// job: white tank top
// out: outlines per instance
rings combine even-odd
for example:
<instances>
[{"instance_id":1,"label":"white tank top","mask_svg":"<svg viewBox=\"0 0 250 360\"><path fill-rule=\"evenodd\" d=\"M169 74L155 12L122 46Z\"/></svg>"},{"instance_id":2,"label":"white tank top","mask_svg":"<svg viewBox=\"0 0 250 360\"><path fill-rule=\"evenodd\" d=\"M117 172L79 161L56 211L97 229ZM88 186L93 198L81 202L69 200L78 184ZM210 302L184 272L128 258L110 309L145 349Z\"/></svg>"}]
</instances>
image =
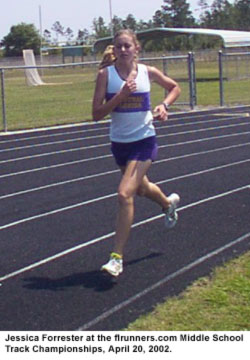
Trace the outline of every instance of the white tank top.
<instances>
[{"instance_id":1,"label":"white tank top","mask_svg":"<svg viewBox=\"0 0 250 360\"><path fill-rule=\"evenodd\" d=\"M110 137L111 141L120 142L131 142L143 139L155 135L155 129L153 123L153 118L151 110L150 91L150 82L146 65L142 64L138 64L138 71L136 79L137 90L129 95L127 99L121 103L112 111L111 116ZM107 67L108 75L108 82L106 94L106 100L110 99L124 86L125 82L119 75L114 65Z\"/></svg>"}]
</instances>

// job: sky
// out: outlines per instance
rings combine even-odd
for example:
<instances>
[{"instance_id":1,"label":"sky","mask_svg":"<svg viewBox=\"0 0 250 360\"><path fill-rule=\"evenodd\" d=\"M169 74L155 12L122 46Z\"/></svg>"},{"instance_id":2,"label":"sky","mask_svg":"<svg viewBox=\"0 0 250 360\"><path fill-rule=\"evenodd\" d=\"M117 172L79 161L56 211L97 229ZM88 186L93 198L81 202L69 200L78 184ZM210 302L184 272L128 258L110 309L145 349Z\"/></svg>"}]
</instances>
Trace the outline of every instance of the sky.
<instances>
[{"instance_id":1,"label":"sky","mask_svg":"<svg viewBox=\"0 0 250 360\"><path fill-rule=\"evenodd\" d=\"M102 16L107 26L110 21L110 5L111 3L112 14L124 19L129 14L133 14L136 20L151 20L156 10L159 10L164 3L163 0L6 0L0 0L0 9L1 13L0 28L0 40L9 33L12 25L16 25L22 22L29 24L33 23L40 32L39 5L41 9L41 20L42 30L48 29L50 31L53 24L58 20L65 29L68 27L74 31L74 37L76 37L79 29L87 29L92 32L92 27L93 19ZM189 3L194 16L196 17L198 0L191 0ZM208 0L208 4L213 2Z\"/></svg>"},{"instance_id":2,"label":"sky","mask_svg":"<svg viewBox=\"0 0 250 360\"><path fill-rule=\"evenodd\" d=\"M12 25L16 25L22 22L30 24L34 24L37 29L40 30L39 5L41 9L42 26L43 32L46 28L50 31L53 24L58 20L65 28L69 27L74 31L74 35L77 36L78 30L86 28L92 33L92 27L93 19L102 16L107 25L110 21L110 2L111 4L112 14L124 19L129 14L133 14L136 20L150 20L156 11L160 9L163 4L163 0L6 0L0 0L1 17L0 24L0 40L9 33ZM198 0L191 0L190 3L192 11L197 7Z\"/></svg>"}]
</instances>

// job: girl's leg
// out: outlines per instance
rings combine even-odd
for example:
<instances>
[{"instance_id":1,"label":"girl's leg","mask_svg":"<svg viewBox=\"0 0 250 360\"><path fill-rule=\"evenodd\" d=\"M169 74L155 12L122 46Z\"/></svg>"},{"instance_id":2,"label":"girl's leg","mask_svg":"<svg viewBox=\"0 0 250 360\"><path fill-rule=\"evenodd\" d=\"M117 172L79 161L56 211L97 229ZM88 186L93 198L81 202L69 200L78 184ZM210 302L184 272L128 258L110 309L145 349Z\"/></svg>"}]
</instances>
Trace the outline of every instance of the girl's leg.
<instances>
[{"instance_id":1,"label":"girl's leg","mask_svg":"<svg viewBox=\"0 0 250 360\"><path fill-rule=\"evenodd\" d=\"M137 191L137 195L144 196L157 203L161 206L163 211L165 214L165 226L169 229L173 228L176 224L178 219L178 215L176 209L179 203L180 199L179 195L175 193L171 194L168 198L157 185L149 181L146 175L145 175L140 186Z\"/></svg>"},{"instance_id":2,"label":"girl's leg","mask_svg":"<svg viewBox=\"0 0 250 360\"><path fill-rule=\"evenodd\" d=\"M118 190L119 211L118 213L116 227L116 232L114 240L114 252L122 256L123 254L124 248L128 239L130 231L134 216L134 197L142 183L146 173L151 165L151 160L143 161L134 161L129 161L126 167L121 169L123 174Z\"/></svg>"},{"instance_id":3,"label":"girl's leg","mask_svg":"<svg viewBox=\"0 0 250 360\"><path fill-rule=\"evenodd\" d=\"M165 210L170 206L170 202L167 197L162 191L159 186L149 181L148 177L145 175L143 178L142 182L137 191L138 196L144 196L160 205L161 206L163 210Z\"/></svg>"},{"instance_id":4,"label":"girl's leg","mask_svg":"<svg viewBox=\"0 0 250 360\"><path fill-rule=\"evenodd\" d=\"M162 206L163 210L170 209L171 202L156 184L150 182L147 177L146 174L151 164L151 160L145 161L129 161L126 167L120 167L123 174L118 190L119 210L117 218L116 231L114 241L114 249L111 255L110 260L107 264L103 265L101 269L106 271L114 276L118 276L123 270L122 260L124 249L128 239L134 215L134 198L135 194L147 197ZM170 223L172 227L173 221L174 220L176 223L177 219L173 219L171 213Z\"/></svg>"}]
</instances>

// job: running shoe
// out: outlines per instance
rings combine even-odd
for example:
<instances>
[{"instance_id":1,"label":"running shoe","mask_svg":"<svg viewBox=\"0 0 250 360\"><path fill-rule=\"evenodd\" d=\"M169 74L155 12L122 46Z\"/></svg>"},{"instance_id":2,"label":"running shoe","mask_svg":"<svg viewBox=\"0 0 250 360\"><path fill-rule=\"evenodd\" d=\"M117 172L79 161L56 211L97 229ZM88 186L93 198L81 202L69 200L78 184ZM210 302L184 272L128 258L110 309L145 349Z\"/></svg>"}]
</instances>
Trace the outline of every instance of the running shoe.
<instances>
[{"instance_id":1,"label":"running shoe","mask_svg":"<svg viewBox=\"0 0 250 360\"><path fill-rule=\"evenodd\" d=\"M170 205L165 211L164 209L165 217L165 226L170 229L174 227L176 224L178 220L178 215L176 209L180 201L180 197L178 194L174 193L172 193L168 198L171 204Z\"/></svg>"},{"instance_id":2,"label":"running shoe","mask_svg":"<svg viewBox=\"0 0 250 360\"><path fill-rule=\"evenodd\" d=\"M121 256L115 253L111 253L109 262L103 265L101 268L102 271L106 271L107 272L111 275L115 277L119 276L122 273L123 269L123 261Z\"/></svg>"}]
</instances>

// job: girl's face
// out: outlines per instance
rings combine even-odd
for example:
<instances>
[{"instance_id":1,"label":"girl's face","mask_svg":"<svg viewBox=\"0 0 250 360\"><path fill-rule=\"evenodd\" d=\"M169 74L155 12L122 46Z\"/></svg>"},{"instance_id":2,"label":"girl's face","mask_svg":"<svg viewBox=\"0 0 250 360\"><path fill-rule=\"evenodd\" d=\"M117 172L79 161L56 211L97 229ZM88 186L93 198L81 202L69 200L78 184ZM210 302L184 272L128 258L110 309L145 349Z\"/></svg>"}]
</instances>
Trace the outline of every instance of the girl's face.
<instances>
[{"instance_id":1,"label":"girl's face","mask_svg":"<svg viewBox=\"0 0 250 360\"><path fill-rule=\"evenodd\" d=\"M126 34L123 34L121 35L115 39L114 48L115 54L117 58L117 59L121 59L125 61L133 61L135 57L138 52L138 48L135 43L132 37Z\"/></svg>"}]
</instances>

